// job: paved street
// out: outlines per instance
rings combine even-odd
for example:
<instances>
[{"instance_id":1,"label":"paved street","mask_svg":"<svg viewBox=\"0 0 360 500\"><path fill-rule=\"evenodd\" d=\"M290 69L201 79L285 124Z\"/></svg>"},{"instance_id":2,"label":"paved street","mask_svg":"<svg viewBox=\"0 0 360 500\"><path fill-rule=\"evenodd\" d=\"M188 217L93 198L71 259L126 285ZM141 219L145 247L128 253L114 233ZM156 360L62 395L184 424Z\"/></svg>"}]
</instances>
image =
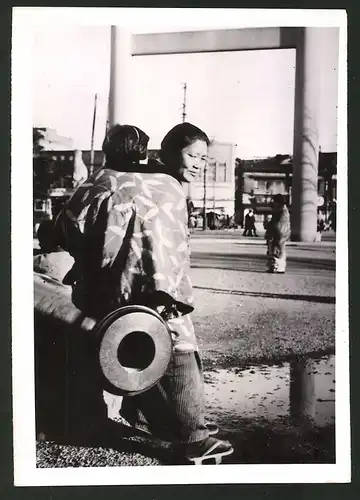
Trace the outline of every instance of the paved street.
<instances>
[{"instance_id":1,"label":"paved street","mask_svg":"<svg viewBox=\"0 0 360 500\"><path fill-rule=\"evenodd\" d=\"M310 244L289 242L287 249L287 272L283 275L270 274L266 273L266 246L263 239L245 240L241 238L224 238L204 236L191 239L191 259L192 277L195 289L208 290L236 293L241 295L260 296L271 298L299 300L303 299L321 302L333 303L335 295L335 242L310 243Z\"/></svg>"},{"instance_id":2,"label":"paved street","mask_svg":"<svg viewBox=\"0 0 360 500\"><path fill-rule=\"evenodd\" d=\"M194 321L203 356L207 357L207 352L216 353L216 360L231 361L236 365L249 360L256 362L263 357L270 359L281 355L306 354L328 348L334 344L335 298L335 248L333 242L306 244L288 244L288 268L285 274L267 274L266 269L266 247L263 240L247 241L240 239L221 239L217 237L200 237L191 239L191 274L194 286L195 302Z\"/></svg>"},{"instance_id":3,"label":"paved street","mask_svg":"<svg viewBox=\"0 0 360 500\"><path fill-rule=\"evenodd\" d=\"M263 273L266 268L266 246L264 240L259 238L258 243L245 243L241 240L235 240L203 237L205 238L193 239L191 243L192 251L192 258L191 263L193 268L203 268L230 269L238 271L249 271L257 273ZM287 271L288 275L297 276L310 274L320 276L326 276L334 274L335 270L335 250L333 246L326 246L320 243L316 245L288 246L287 251L288 260Z\"/></svg>"}]
</instances>

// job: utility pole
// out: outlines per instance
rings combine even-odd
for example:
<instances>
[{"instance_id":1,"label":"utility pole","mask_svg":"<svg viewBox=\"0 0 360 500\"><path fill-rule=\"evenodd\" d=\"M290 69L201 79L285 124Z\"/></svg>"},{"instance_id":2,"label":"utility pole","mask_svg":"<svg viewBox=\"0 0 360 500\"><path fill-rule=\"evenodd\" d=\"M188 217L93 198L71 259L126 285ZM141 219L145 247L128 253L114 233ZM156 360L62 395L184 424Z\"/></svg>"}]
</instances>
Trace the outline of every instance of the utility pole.
<instances>
[{"instance_id":1,"label":"utility pole","mask_svg":"<svg viewBox=\"0 0 360 500\"><path fill-rule=\"evenodd\" d=\"M106 138L109 128L109 118L107 118L105 128L105 136ZM102 168L104 168L106 163L106 158L104 153L103 152L102 163Z\"/></svg>"},{"instance_id":2,"label":"utility pole","mask_svg":"<svg viewBox=\"0 0 360 500\"><path fill-rule=\"evenodd\" d=\"M182 109L182 121L184 124L186 117L186 97L187 87L187 83L185 82L183 86L184 94Z\"/></svg>"},{"instance_id":3,"label":"utility pole","mask_svg":"<svg viewBox=\"0 0 360 500\"><path fill-rule=\"evenodd\" d=\"M92 128L91 143L90 162L90 175L92 175L94 170L94 138L96 119L97 103L97 99L98 95L96 94L95 93L94 106L93 119Z\"/></svg>"},{"instance_id":4,"label":"utility pole","mask_svg":"<svg viewBox=\"0 0 360 500\"><path fill-rule=\"evenodd\" d=\"M213 167L212 177L213 183L213 205L214 219L215 217L215 211L216 207L215 192L216 191L215 189L216 171L216 161Z\"/></svg>"},{"instance_id":5,"label":"utility pole","mask_svg":"<svg viewBox=\"0 0 360 500\"><path fill-rule=\"evenodd\" d=\"M203 206L203 230L206 230L207 228L206 206L206 200L207 196L206 191L207 178L206 180L207 172L207 165L205 162L204 169L203 175L204 173L203 182L204 187Z\"/></svg>"}]
</instances>

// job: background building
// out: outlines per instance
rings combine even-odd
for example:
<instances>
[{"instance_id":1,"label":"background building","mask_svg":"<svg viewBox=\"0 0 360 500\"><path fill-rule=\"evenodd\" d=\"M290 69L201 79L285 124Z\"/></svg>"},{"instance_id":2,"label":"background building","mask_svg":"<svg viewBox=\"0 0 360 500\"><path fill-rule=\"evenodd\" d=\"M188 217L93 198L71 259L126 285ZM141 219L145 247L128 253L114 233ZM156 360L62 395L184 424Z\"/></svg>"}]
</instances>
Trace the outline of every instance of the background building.
<instances>
[{"instance_id":1,"label":"background building","mask_svg":"<svg viewBox=\"0 0 360 500\"><path fill-rule=\"evenodd\" d=\"M275 157L267 158L246 160L236 159L235 176L236 180L235 199L236 222L242 226L245 211L250 209L254 209L255 217L257 222L262 222L265 214L269 214L271 211L270 204L272 196L278 193L284 195L291 212L292 198L292 157L289 155L276 155ZM336 189L337 153L319 153L318 190L319 201L318 208L327 214L329 210L329 204L336 200Z\"/></svg>"},{"instance_id":2,"label":"background building","mask_svg":"<svg viewBox=\"0 0 360 500\"><path fill-rule=\"evenodd\" d=\"M196 215L200 222L206 205L207 227L218 227L228 217L234 216L236 224L243 225L244 213L250 208L254 210L257 223L263 223L264 215L271 213L270 203L273 195L279 193L283 194L291 210L292 196L291 190L292 182L292 156L278 154L274 157L243 160L235 157L235 144L213 141L209 148L209 161L191 184L185 184L185 191L190 202L190 211ZM74 150L51 150L43 149L34 156L34 209L37 220L46 206L46 213L55 216L64 202L73 192ZM319 208L328 215L330 204L336 200L336 183L337 157L336 153L320 153L318 180ZM101 168L103 161L103 152L98 150L94 152L94 170ZM82 151L83 162L90 169L90 151ZM158 150L149 150L149 159L157 158Z\"/></svg>"},{"instance_id":3,"label":"background building","mask_svg":"<svg viewBox=\"0 0 360 500\"><path fill-rule=\"evenodd\" d=\"M38 127L37 129L40 133L42 137L38 141L39 146L44 150L49 150L53 151L56 150L73 149L73 142L71 138L59 135L54 129L43 127Z\"/></svg>"},{"instance_id":4,"label":"background building","mask_svg":"<svg viewBox=\"0 0 360 500\"><path fill-rule=\"evenodd\" d=\"M194 182L189 185L189 194L194 206L194 211L199 212L203 211L205 204L207 212L211 211L232 216L235 211L234 195L235 191L235 144L219 142L213 141L209 148L209 161L205 168L200 171Z\"/></svg>"}]
</instances>

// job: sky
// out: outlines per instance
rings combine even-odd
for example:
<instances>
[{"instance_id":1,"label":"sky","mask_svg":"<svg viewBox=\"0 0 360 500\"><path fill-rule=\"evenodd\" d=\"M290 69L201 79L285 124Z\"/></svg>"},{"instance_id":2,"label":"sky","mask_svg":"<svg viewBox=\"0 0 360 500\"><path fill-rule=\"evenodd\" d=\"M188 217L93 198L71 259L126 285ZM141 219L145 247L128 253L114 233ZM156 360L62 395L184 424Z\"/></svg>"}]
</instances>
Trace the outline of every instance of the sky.
<instances>
[{"instance_id":1,"label":"sky","mask_svg":"<svg viewBox=\"0 0 360 500\"><path fill-rule=\"evenodd\" d=\"M236 143L238 157L248 158L292 153L295 73L295 50L256 51L148 56L133 56L132 89L133 123L143 129L150 137L149 148L158 148L162 138L170 128L181 121L184 82L187 82L187 120L203 128L208 135L215 140ZM34 27L33 63L33 125L54 128L59 134L71 137L75 148L90 150L94 97L98 93L97 115L95 133L95 148L100 150L105 130L109 88L110 26L80 26L60 23ZM320 103L322 110L319 126L321 151L336 151L336 138L337 69L324 50L324 60L320 69L321 83ZM332 37L330 42L335 50L337 41Z\"/></svg>"}]
</instances>

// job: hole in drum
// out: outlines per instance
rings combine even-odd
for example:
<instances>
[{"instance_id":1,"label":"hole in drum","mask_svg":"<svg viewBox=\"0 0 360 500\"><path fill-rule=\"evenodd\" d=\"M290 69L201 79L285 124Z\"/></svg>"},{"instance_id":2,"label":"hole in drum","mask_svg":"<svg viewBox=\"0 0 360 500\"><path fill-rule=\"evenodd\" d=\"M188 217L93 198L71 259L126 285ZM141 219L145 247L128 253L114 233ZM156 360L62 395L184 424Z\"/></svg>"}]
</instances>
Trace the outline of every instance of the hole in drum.
<instances>
[{"instance_id":1,"label":"hole in drum","mask_svg":"<svg viewBox=\"0 0 360 500\"><path fill-rule=\"evenodd\" d=\"M127 335L120 344L118 350L118 359L120 364L129 371L141 371L147 368L153 361L155 357L155 345L151 337L146 333L142 331L135 331Z\"/></svg>"}]
</instances>

